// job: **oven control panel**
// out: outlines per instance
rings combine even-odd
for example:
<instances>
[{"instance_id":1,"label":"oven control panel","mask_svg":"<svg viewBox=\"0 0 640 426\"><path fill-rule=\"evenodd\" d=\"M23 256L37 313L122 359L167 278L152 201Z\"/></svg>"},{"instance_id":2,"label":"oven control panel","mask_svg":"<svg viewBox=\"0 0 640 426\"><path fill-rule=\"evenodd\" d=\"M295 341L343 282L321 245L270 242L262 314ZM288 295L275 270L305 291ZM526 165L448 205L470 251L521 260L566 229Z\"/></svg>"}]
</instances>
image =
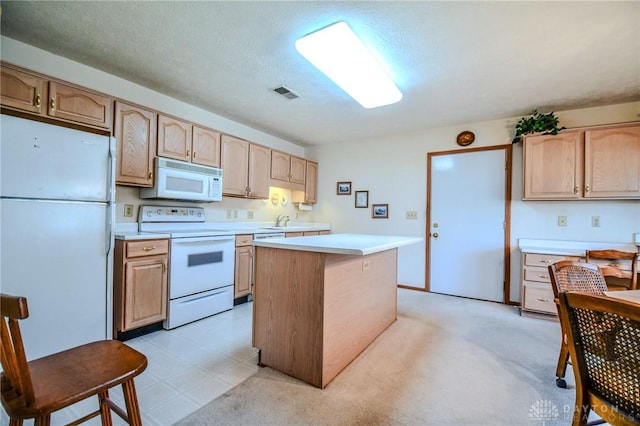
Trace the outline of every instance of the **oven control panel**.
<instances>
[{"instance_id":1,"label":"oven control panel","mask_svg":"<svg viewBox=\"0 0 640 426\"><path fill-rule=\"evenodd\" d=\"M156 206L150 206L141 206L139 210L139 222L205 222L205 212L203 208L199 207L178 207Z\"/></svg>"}]
</instances>

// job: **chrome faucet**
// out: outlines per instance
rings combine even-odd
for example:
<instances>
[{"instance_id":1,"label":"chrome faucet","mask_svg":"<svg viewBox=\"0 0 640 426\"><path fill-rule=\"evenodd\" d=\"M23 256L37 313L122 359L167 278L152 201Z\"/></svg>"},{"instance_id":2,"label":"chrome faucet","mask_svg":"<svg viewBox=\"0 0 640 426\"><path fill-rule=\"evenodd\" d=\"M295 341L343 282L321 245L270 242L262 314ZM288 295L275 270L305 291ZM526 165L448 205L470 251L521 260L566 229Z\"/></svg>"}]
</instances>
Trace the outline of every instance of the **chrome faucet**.
<instances>
[{"instance_id":1,"label":"chrome faucet","mask_svg":"<svg viewBox=\"0 0 640 426\"><path fill-rule=\"evenodd\" d=\"M287 215L278 215L277 217L275 226L278 227L282 227L286 226L286 225L289 220L289 216ZM285 221L284 222L284 223L281 222Z\"/></svg>"}]
</instances>

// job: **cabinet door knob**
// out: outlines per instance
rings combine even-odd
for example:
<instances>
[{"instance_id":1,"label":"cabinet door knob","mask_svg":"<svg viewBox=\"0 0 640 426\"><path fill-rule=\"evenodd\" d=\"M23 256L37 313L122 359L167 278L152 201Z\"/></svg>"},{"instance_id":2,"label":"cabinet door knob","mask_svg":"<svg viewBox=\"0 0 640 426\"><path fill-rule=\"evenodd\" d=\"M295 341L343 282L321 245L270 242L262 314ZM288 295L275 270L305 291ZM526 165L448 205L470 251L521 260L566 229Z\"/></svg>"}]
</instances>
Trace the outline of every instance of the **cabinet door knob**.
<instances>
[{"instance_id":1,"label":"cabinet door knob","mask_svg":"<svg viewBox=\"0 0 640 426\"><path fill-rule=\"evenodd\" d=\"M189 157L190 155L190 150L187 150L186 152L186 156Z\"/></svg>"},{"instance_id":2,"label":"cabinet door knob","mask_svg":"<svg viewBox=\"0 0 640 426\"><path fill-rule=\"evenodd\" d=\"M578 194L579 190L579 186L577 184L574 188L574 194Z\"/></svg>"},{"instance_id":3,"label":"cabinet door knob","mask_svg":"<svg viewBox=\"0 0 640 426\"><path fill-rule=\"evenodd\" d=\"M194 158L196 158L196 153L194 150L192 156ZM188 153L187 151L187 155L188 157Z\"/></svg>"},{"instance_id":4,"label":"cabinet door knob","mask_svg":"<svg viewBox=\"0 0 640 426\"><path fill-rule=\"evenodd\" d=\"M437 233L433 233L432 236L437 239L439 236L440 235L436 232Z\"/></svg>"},{"instance_id":5,"label":"cabinet door knob","mask_svg":"<svg viewBox=\"0 0 640 426\"><path fill-rule=\"evenodd\" d=\"M590 185L587 184L585 187L585 190L588 194L590 191Z\"/></svg>"},{"instance_id":6,"label":"cabinet door knob","mask_svg":"<svg viewBox=\"0 0 640 426\"><path fill-rule=\"evenodd\" d=\"M54 111L56 106L55 102L55 98L51 98L50 101L50 107L51 111Z\"/></svg>"},{"instance_id":7,"label":"cabinet door knob","mask_svg":"<svg viewBox=\"0 0 640 426\"><path fill-rule=\"evenodd\" d=\"M41 96L38 92L38 94L36 94L34 103L37 108L38 106L38 109L41 105Z\"/></svg>"}]
</instances>

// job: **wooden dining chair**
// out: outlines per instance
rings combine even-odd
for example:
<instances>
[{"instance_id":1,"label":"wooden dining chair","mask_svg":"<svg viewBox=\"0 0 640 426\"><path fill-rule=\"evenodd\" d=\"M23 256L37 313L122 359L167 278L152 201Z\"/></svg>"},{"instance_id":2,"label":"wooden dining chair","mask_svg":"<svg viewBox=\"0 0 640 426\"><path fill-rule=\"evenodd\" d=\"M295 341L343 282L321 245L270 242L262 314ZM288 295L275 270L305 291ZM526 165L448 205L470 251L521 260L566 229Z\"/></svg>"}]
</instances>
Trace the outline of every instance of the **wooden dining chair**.
<instances>
[{"instance_id":1,"label":"wooden dining chair","mask_svg":"<svg viewBox=\"0 0 640 426\"><path fill-rule=\"evenodd\" d=\"M562 323L562 318L559 311L559 294L570 291L597 294L601 294L608 289L604 277L600 271L598 266L578 261L565 260L549 265L548 268L557 309L559 315L562 334L561 346L556 371L556 386L566 389L567 385L564 378L569 360L569 352L567 341L566 325Z\"/></svg>"},{"instance_id":2,"label":"wooden dining chair","mask_svg":"<svg viewBox=\"0 0 640 426\"><path fill-rule=\"evenodd\" d=\"M559 294L560 311L567 326L568 344L573 363L573 368L576 379L576 394L573 426L586 425L591 409L606 422L612 425L640 425L640 305L604 295L598 295L568 292Z\"/></svg>"},{"instance_id":3,"label":"wooden dining chair","mask_svg":"<svg viewBox=\"0 0 640 426\"><path fill-rule=\"evenodd\" d=\"M637 289L637 282L638 278L637 263L638 253L626 252L611 249L609 250L590 250L586 251L586 262L598 264L602 273L607 281L610 290L633 290ZM629 269L621 268L621 262L629 262ZM607 277L612 277L608 281ZM597 262L602 260L605 262Z\"/></svg>"},{"instance_id":4,"label":"wooden dining chair","mask_svg":"<svg viewBox=\"0 0 640 426\"><path fill-rule=\"evenodd\" d=\"M111 409L131 425L141 425L141 418L133 379L147 368L147 358L142 354L117 340L106 340L90 343L27 362L25 351L18 321L27 319L29 315L26 298L0 294L0 308L2 319L0 326L2 375L0 375L1 391L1 402L10 419L10 426L22 425L24 419L34 419L34 426L49 425L52 413L92 396L98 396L98 409L73 423L78 424L100 415L103 425L112 425ZM109 389L121 384L126 406L126 412L109 399Z\"/></svg>"}]
</instances>

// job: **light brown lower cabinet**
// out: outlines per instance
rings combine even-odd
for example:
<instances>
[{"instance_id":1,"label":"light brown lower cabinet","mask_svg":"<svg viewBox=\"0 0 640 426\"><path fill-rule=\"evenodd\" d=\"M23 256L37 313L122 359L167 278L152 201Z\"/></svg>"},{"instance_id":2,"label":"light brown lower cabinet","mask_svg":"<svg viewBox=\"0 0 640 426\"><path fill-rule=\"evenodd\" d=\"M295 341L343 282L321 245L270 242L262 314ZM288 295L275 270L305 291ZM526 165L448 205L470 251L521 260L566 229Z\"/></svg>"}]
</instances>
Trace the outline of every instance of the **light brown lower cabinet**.
<instances>
[{"instance_id":1,"label":"light brown lower cabinet","mask_svg":"<svg viewBox=\"0 0 640 426\"><path fill-rule=\"evenodd\" d=\"M234 299L246 296L252 293L253 281L253 247L251 243L253 239L253 234L244 234L240 235L236 235L235 266L234 287Z\"/></svg>"},{"instance_id":2,"label":"light brown lower cabinet","mask_svg":"<svg viewBox=\"0 0 640 426\"><path fill-rule=\"evenodd\" d=\"M114 338L118 338L118 333L124 332L163 321L166 317L167 309L167 287L168 239L150 239L130 241L120 240L116 241L114 256Z\"/></svg>"},{"instance_id":3,"label":"light brown lower cabinet","mask_svg":"<svg viewBox=\"0 0 640 426\"><path fill-rule=\"evenodd\" d=\"M558 261L567 260L579 261L582 259L578 256L571 256L533 253L522 253L522 297L521 312L524 316L528 313L557 315L557 309L554 299L554 293L551 284L548 268L548 266Z\"/></svg>"}]
</instances>

